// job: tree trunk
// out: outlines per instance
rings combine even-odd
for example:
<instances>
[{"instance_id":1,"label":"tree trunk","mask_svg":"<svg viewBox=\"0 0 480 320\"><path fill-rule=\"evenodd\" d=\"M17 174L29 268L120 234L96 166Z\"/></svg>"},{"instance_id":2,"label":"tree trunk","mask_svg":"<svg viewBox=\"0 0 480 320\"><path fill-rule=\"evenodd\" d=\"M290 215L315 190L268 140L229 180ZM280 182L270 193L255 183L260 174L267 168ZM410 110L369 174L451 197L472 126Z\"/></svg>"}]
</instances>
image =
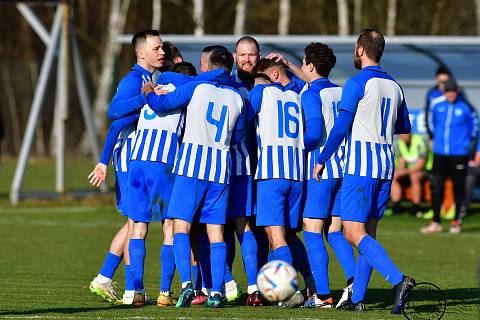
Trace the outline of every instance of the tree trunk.
<instances>
[{"instance_id":1,"label":"tree trunk","mask_svg":"<svg viewBox=\"0 0 480 320\"><path fill-rule=\"evenodd\" d=\"M201 36L205 34L204 25L204 1L202 0L193 0L193 17L195 25L194 35L197 36Z\"/></svg>"},{"instance_id":2,"label":"tree trunk","mask_svg":"<svg viewBox=\"0 0 480 320\"><path fill-rule=\"evenodd\" d=\"M121 44L116 41L117 36L123 32L131 0L112 0L107 31L107 38L101 59L102 70L101 70L95 98L93 105L93 110L94 126L98 133L104 128L106 121L106 115L108 108L108 103L110 98L113 79L114 62L121 49ZM87 153L90 149L89 142L85 133L81 139L80 146L81 153Z\"/></svg>"},{"instance_id":3,"label":"tree trunk","mask_svg":"<svg viewBox=\"0 0 480 320\"><path fill-rule=\"evenodd\" d=\"M152 29L155 30L160 30L162 14L162 1L160 0L153 0L152 3Z\"/></svg>"},{"instance_id":4,"label":"tree trunk","mask_svg":"<svg viewBox=\"0 0 480 320\"><path fill-rule=\"evenodd\" d=\"M362 27L362 0L354 0L354 33L358 33L361 31Z\"/></svg>"},{"instance_id":5,"label":"tree trunk","mask_svg":"<svg viewBox=\"0 0 480 320\"><path fill-rule=\"evenodd\" d=\"M245 27L247 0L238 0L236 6L235 21L234 30L234 34L237 35L241 35L245 33Z\"/></svg>"},{"instance_id":6,"label":"tree trunk","mask_svg":"<svg viewBox=\"0 0 480 320\"><path fill-rule=\"evenodd\" d=\"M280 35L285 35L289 34L290 11L290 0L280 0L279 7L278 33Z\"/></svg>"},{"instance_id":7,"label":"tree trunk","mask_svg":"<svg viewBox=\"0 0 480 320\"><path fill-rule=\"evenodd\" d=\"M17 103L14 91L12 78L8 68L4 67L2 70L2 74L3 86L8 109L9 109L10 120L12 131L12 137L14 150L14 154L17 155L19 151L21 140L20 140L22 136L20 130L20 121L18 111Z\"/></svg>"},{"instance_id":8,"label":"tree trunk","mask_svg":"<svg viewBox=\"0 0 480 320\"><path fill-rule=\"evenodd\" d=\"M475 0L476 14L477 33L477 35L479 35L480 37L480 0Z\"/></svg>"},{"instance_id":9,"label":"tree trunk","mask_svg":"<svg viewBox=\"0 0 480 320\"><path fill-rule=\"evenodd\" d=\"M389 37L395 35L396 20L397 12L397 0L388 0L387 17L387 21L386 26L387 24L387 29L386 33Z\"/></svg>"},{"instance_id":10,"label":"tree trunk","mask_svg":"<svg viewBox=\"0 0 480 320\"><path fill-rule=\"evenodd\" d=\"M345 36L349 34L349 28L348 11L348 7L347 0L337 0L338 23L338 34L342 36Z\"/></svg>"},{"instance_id":11,"label":"tree trunk","mask_svg":"<svg viewBox=\"0 0 480 320\"><path fill-rule=\"evenodd\" d=\"M430 35L434 35L438 34L440 26L440 21L445 5L445 1L443 0L437 0L436 3L435 10L433 14L433 16L431 20L431 26Z\"/></svg>"}]
</instances>

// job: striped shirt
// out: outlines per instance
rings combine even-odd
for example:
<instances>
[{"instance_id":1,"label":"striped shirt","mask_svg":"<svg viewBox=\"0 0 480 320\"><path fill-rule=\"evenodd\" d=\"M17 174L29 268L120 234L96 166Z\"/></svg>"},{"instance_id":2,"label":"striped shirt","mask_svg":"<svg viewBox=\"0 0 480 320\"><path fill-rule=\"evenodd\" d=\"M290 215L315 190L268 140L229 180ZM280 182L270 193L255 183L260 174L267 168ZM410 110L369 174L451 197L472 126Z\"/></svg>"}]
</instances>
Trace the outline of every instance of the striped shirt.
<instances>
[{"instance_id":1,"label":"striped shirt","mask_svg":"<svg viewBox=\"0 0 480 320\"><path fill-rule=\"evenodd\" d=\"M303 119L300 98L298 94L277 84L273 84L257 85L249 94L249 99L253 114L256 114L256 123L258 146L258 162L255 179L272 179L276 178L303 181L304 175L304 166Z\"/></svg>"}]
</instances>

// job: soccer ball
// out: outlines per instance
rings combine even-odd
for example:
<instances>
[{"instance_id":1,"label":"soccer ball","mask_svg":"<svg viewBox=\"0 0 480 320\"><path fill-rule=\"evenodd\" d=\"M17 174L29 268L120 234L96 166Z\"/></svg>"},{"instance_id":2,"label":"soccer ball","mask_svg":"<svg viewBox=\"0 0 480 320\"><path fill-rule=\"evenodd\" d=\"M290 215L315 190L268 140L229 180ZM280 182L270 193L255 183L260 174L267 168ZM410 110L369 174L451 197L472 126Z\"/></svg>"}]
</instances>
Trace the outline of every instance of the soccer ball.
<instances>
[{"instance_id":1,"label":"soccer ball","mask_svg":"<svg viewBox=\"0 0 480 320\"><path fill-rule=\"evenodd\" d=\"M273 260L264 265L259 271L257 277L257 286L263 296L268 300L272 302L278 302L285 301L292 297L298 289L298 278L296 269L285 261L277 260Z\"/></svg>"}]
</instances>

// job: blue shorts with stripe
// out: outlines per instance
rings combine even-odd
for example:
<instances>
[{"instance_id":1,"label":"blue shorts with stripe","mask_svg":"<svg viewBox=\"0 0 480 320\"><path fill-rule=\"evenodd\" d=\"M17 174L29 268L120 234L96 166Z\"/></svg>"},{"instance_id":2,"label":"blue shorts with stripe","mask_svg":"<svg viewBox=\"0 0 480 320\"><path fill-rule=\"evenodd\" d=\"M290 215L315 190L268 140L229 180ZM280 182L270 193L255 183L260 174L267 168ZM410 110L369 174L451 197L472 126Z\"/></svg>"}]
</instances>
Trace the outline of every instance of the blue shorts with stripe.
<instances>
[{"instance_id":1,"label":"blue shorts with stripe","mask_svg":"<svg viewBox=\"0 0 480 320\"><path fill-rule=\"evenodd\" d=\"M157 221L170 218L166 214L172 191L172 188L175 176L172 172L172 165L159 162L132 160L129 167L128 184L128 191L126 199L126 203L128 210L128 217L137 222L143 222L147 223L151 221Z\"/></svg>"},{"instance_id":2,"label":"blue shorts with stripe","mask_svg":"<svg viewBox=\"0 0 480 320\"><path fill-rule=\"evenodd\" d=\"M253 215L252 196L253 188L252 190L253 185L251 176L243 175L245 176L231 176L230 181L229 201L228 202L227 218L248 217Z\"/></svg>"},{"instance_id":3,"label":"blue shorts with stripe","mask_svg":"<svg viewBox=\"0 0 480 320\"><path fill-rule=\"evenodd\" d=\"M301 208L302 204L303 182L283 179L268 179L257 181L257 207L256 226L283 226L290 229L296 229L299 224Z\"/></svg>"},{"instance_id":4,"label":"blue shorts with stripe","mask_svg":"<svg viewBox=\"0 0 480 320\"><path fill-rule=\"evenodd\" d=\"M371 218L378 220L382 218L388 202L390 198L390 193L392 181L391 180L379 179L368 177L349 175L344 175L341 190L341 219L345 221L366 222Z\"/></svg>"},{"instance_id":5,"label":"blue shorts with stripe","mask_svg":"<svg viewBox=\"0 0 480 320\"><path fill-rule=\"evenodd\" d=\"M225 224L228 201L229 189L229 185L177 175L174 182L171 200L168 209L168 216L173 219L180 219L191 223L196 222L207 224Z\"/></svg>"},{"instance_id":6,"label":"blue shorts with stripe","mask_svg":"<svg viewBox=\"0 0 480 320\"><path fill-rule=\"evenodd\" d=\"M306 182L306 193L305 206L303 212L303 218L322 219L326 219L332 216L340 216L341 212L341 192L342 178L336 179L325 179L318 182L313 179L311 179Z\"/></svg>"},{"instance_id":7,"label":"blue shorts with stripe","mask_svg":"<svg viewBox=\"0 0 480 320\"><path fill-rule=\"evenodd\" d=\"M115 183L116 199L117 209L121 212L123 216L128 216L128 211L125 204L127 195L128 185L128 172L115 171L115 179L116 179Z\"/></svg>"}]
</instances>

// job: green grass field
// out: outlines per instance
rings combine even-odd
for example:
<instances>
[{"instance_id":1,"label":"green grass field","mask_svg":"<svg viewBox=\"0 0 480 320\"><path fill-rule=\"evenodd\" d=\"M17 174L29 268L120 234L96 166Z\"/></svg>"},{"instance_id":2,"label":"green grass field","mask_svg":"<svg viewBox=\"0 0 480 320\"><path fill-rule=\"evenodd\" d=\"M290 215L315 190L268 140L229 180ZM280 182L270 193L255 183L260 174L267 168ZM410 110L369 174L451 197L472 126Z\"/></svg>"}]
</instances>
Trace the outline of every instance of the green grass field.
<instances>
[{"instance_id":1,"label":"green grass field","mask_svg":"<svg viewBox=\"0 0 480 320\"><path fill-rule=\"evenodd\" d=\"M28 201L17 208L10 207L7 203L8 182L3 179L0 183L0 233L2 237L0 244L0 318L21 319L45 318L50 319L93 319L110 318L114 319L201 318L248 318L345 319L405 319L401 316L393 317L389 315L392 299L392 288L374 271L367 294L367 311L353 314L332 310L288 310L272 307L252 308L231 304L220 310L212 310L201 307L193 307L189 309L161 308L152 305L141 309L112 305L89 293L88 284L98 272L112 236L124 221L109 203L113 203L113 194L105 196L107 205L101 206L94 201L56 201L52 203ZM480 253L480 214L475 214L465 222L465 232L459 235L442 234L431 236L423 236L417 231L425 222L408 216L387 217L381 222L378 238L402 271L413 276L419 281L433 282L443 290L448 300L447 310L443 319L479 319L480 294L476 269ZM155 299L159 288L161 229L159 224L152 224L147 242L147 252L145 278L147 293ZM339 298L344 281L344 276L333 254L330 254L330 283L335 298ZM246 289L246 280L238 253L234 269L234 275L241 286ZM81 164L71 169L79 180L88 173L89 165ZM121 289L124 283L121 266L115 276ZM173 285L175 291L179 292L179 282L176 275ZM75 182L77 187L86 188L83 180ZM32 185L38 183L38 189L42 186L40 182L28 182Z\"/></svg>"}]
</instances>

